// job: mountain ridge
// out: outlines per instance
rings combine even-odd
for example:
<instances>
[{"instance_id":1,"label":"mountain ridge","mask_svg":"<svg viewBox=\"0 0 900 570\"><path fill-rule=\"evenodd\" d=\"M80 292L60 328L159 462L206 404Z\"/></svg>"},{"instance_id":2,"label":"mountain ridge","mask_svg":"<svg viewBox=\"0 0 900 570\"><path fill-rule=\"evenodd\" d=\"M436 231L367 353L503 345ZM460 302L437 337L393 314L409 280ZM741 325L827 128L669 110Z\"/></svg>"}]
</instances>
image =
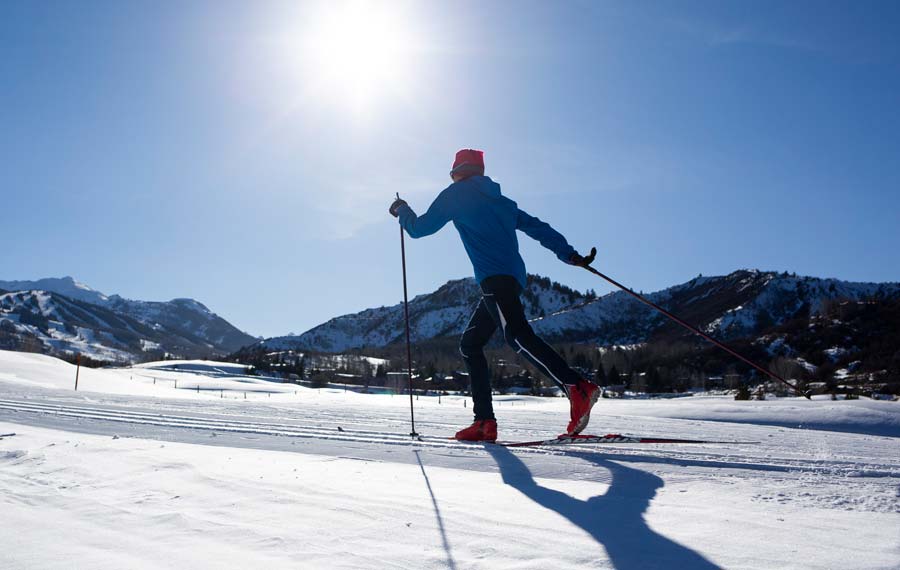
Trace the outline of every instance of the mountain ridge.
<instances>
[{"instance_id":1,"label":"mountain ridge","mask_svg":"<svg viewBox=\"0 0 900 570\"><path fill-rule=\"evenodd\" d=\"M725 338L744 336L767 326L782 324L801 313L819 314L827 303L837 300L861 300L869 298L893 298L900 295L900 282L877 283L855 282L752 269L739 269L727 275L697 278L645 295L648 299L664 307L709 333ZM529 275L528 286L523 294L523 303L534 330L551 342L581 342L602 345L635 344L662 337L679 337L689 333L623 291L614 291L601 297L577 292L539 276ZM258 345L266 348L339 352L367 347L383 347L402 340L404 330L403 303L338 316L299 335L274 337L261 341ZM410 301L411 338L414 342L460 334L480 296L473 278L450 281L432 293L420 295Z\"/></svg>"},{"instance_id":2,"label":"mountain ridge","mask_svg":"<svg viewBox=\"0 0 900 570\"><path fill-rule=\"evenodd\" d=\"M117 295L106 295L70 277L14 281L0 281L0 347L55 353L83 353L99 360L132 361L168 355L191 356L225 355L256 340L210 310L201 302L188 298L178 298L167 301L144 301L127 299Z\"/></svg>"}]
</instances>

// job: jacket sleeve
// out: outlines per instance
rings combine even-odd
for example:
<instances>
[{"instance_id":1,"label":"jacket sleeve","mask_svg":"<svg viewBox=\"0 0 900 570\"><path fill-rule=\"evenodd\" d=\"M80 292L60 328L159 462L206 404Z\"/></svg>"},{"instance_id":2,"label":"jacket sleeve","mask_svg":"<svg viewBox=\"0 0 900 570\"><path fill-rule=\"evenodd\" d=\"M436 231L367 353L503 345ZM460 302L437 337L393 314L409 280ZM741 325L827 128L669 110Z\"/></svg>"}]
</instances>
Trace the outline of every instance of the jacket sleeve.
<instances>
[{"instance_id":1,"label":"jacket sleeve","mask_svg":"<svg viewBox=\"0 0 900 570\"><path fill-rule=\"evenodd\" d=\"M517 228L549 250L553 251L561 261L568 263L575 250L567 241L565 237L555 230L548 224L535 217L531 216L519 208L517 220Z\"/></svg>"},{"instance_id":2,"label":"jacket sleeve","mask_svg":"<svg viewBox=\"0 0 900 570\"><path fill-rule=\"evenodd\" d=\"M452 220L455 212L455 204L447 189L440 193L428 209L422 216L418 216L408 205L401 206L398 211L399 222L411 238L416 238L424 237L435 233Z\"/></svg>"}]
</instances>

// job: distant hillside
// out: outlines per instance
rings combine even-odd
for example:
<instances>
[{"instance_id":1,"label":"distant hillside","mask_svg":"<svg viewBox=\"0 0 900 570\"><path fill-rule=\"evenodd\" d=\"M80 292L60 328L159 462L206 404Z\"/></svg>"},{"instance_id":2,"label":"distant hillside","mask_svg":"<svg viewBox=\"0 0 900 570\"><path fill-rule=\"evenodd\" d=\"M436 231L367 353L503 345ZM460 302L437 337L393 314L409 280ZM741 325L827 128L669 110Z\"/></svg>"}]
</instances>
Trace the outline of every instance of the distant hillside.
<instances>
[{"instance_id":1,"label":"distant hillside","mask_svg":"<svg viewBox=\"0 0 900 570\"><path fill-rule=\"evenodd\" d=\"M403 304L370 309L354 314L337 317L300 335L277 337L262 341L265 347L275 350L311 350L329 352L340 352L353 348L368 346L381 347L401 340L405 334ZM449 281L433 293L418 296L410 301L411 338L418 341L461 333L480 297L480 291L473 278ZM593 300L593 296L580 293L542 277L529 275L527 288L523 295L523 301L528 318L539 319Z\"/></svg>"},{"instance_id":2,"label":"distant hillside","mask_svg":"<svg viewBox=\"0 0 900 570\"><path fill-rule=\"evenodd\" d=\"M165 354L187 357L221 356L255 341L253 337L239 330L197 301L190 299L176 299L166 302L150 302L125 299L117 295L107 296L69 277L58 279L44 279L36 281L0 281L0 348L57 354L82 353L98 360L133 361L160 357Z\"/></svg>"},{"instance_id":3,"label":"distant hillside","mask_svg":"<svg viewBox=\"0 0 900 570\"><path fill-rule=\"evenodd\" d=\"M827 303L836 300L890 299L900 295L900 283L860 283L753 270L739 270L725 276L698 277L680 285L645 295L652 301L671 310L686 320L721 338L738 338L781 324L803 315L818 314ZM537 276L529 276L528 288L523 296L526 312L537 332L552 342L581 342L605 346L641 343L656 339L679 338L689 333L620 290L598 298L577 292ZM403 305L399 304L337 317L300 335L266 339L261 345L273 350L291 349L337 352L366 347L384 347L402 340L404 331ZM449 282L433 293L419 296L410 302L411 338L416 342L461 334L480 295L473 278Z\"/></svg>"},{"instance_id":4,"label":"distant hillside","mask_svg":"<svg viewBox=\"0 0 900 570\"><path fill-rule=\"evenodd\" d=\"M739 270L725 276L706 277L700 276L687 282L646 296L650 300L707 332L724 339L744 337L801 316L820 313L827 303L837 300L891 299L900 295L900 283L860 283L754 270ZM602 345L629 344L691 335L682 328L620 290L584 305L555 315L534 324L535 328L550 338L561 341L593 342Z\"/></svg>"},{"instance_id":5,"label":"distant hillside","mask_svg":"<svg viewBox=\"0 0 900 570\"><path fill-rule=\"evenodd\" d=\"M900 283L856 283L784 273L740 270L724 276L698 278L645 296L734 347L739 353L784 376L813 384L816 390L900 393ZM532 275L523 301L534 328L557 347L572 366L606 386L624 386L635 391L660 392L752 386L762 381L757 371L674 323L621 290L601 297L579 293ZM386 387L406 370L402 304L335 318L301 335L264 340L232 355L234 359L265 369L309 376L329 376L334 381ZM419 389L466 390L468 383L456 343L480 294L473 279L448 282L432 294L418 296L411 303L414 372ZM494 388L503 391L514 387L540 393L547 386L535 369L503 344L498 334L486 353L494 375ZM372 366L350 366L345 358L380 357L382 376L373 378ZM338 365L330 365L321 352L337 353Z\"/></svg>"}]
</instances>

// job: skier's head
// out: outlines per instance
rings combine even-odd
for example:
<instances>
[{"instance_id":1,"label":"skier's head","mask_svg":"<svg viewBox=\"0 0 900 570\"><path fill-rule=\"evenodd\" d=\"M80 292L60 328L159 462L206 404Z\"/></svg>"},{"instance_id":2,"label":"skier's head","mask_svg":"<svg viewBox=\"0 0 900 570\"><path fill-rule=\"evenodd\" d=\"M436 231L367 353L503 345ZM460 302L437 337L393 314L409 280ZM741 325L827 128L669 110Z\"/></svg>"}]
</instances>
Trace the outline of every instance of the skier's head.
<instances>
[{"instance_id":1,"label":"skier's head","mask_svg":"<svg viewBox=\"0 0 900 570\"><path fill-rule=\"evenodd\" d=\"M482 150L466 149L457 151L450 175L455 183L466 178L477 175L484 175L484 154Z\"/></svg>"}]
</instances>

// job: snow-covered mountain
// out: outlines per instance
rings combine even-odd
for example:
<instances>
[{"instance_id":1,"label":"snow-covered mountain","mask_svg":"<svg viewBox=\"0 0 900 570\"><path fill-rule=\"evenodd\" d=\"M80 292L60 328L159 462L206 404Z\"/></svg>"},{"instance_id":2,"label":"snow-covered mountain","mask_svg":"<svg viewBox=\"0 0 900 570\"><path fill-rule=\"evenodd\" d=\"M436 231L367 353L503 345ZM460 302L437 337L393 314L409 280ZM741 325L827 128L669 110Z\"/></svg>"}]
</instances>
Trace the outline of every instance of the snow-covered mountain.
<instances>
[{"instance_id":1,"label":"snow-covered mountain","mask_svg":"<svg viewBox=\"0 0 900 570\"><path fill-rule=\"evenodd\" d=\"M0 289L10 291L40 290L58 293L74 299L98 305L106 305L109 301L109 297L68 276L60 278L47 278L36 280L10 281L0 281Z\"/></svg>"},{"instance_id":2,"label":"snow-covered mountain","mask_svg":"<svg viewBox=\"0 0 900 570\"><path fill-rule=\"evenodd\" d=\"M55 353L78 352L103 360L138 360L161 353L189 356L203 356L225 354L253 342L253 337L239 330L197 301L190 299L176 299L166 302L151 302L126 299L116 295L107 296L69 277L30 281L0 281L0 347Z\"/></svg>"},{"instance_id":3,"label":"snow-covered mountain","mask_svg":"<svg viewBox=\"0 0 900 570\"><path fill-rule=\"evenodd\" d=\"M723 338L744 336L808 313L816 314L831 300L855 300L900 297L900 283L859 283L754 270L739 270L725 276L698 277L680 285L645 295L652 301L672 311L689 322ZM617 291L598 298L567 289L540 277L529 275L529 286L523 296L526 312L537 332L551 341L590 342L605 345L630 344L686 334L681 328L623 291ZM404 332L403 305L398 304L337 317L300 335L273 338L262 341L267 348L276 350L293 349L337 352L360 347L381 347L402 340ZM479 290L472 278L449 282L433 293L416 297L410 303L411 336L414 341L461 334L479 297Z\"/></svg>"},{"instance_id":4,"label":"snow-covered mountain","mask_svg":"<svg viewBox=\"0 0 900 570\"><path fill-rule=\"evenodd\" d=\"M705 277L701 276L679 285L646 295L648 299L707 332L721 338L734 338L749 335L769 327L782 324L793 318L820 313L828 302L838 300L888 299L900 296L900 283L860 283L782 273L753 270L739 270L725 276ZM616 291L587 304L553 315L534 324L535 329L552 339L596 342L602 344L631 344L657 338L688 335L684 329L622 291Z\"/></svg>"},{"instance_id":5,"label":"snow-covered mountain","mask_svg":"<svg viewBox=\"0 0 900 570\"><path fill-rule=\"evenodd\" d=\"M267 347L277 350L297 349L336 352L363 346L384 346L405 337L403 304L370 309L354 314L337 317L300 335L277 337L263 341ZM456 334L462 331L480 297L480 291L472 278L449 281L433 293L418 296L410 301L411 339L415 341ZM528 318L539 318L586 303L594 297L580 293L541 277L529 276L528 287L523 295L523 302Z\"/></svg>"}]
</instances>

